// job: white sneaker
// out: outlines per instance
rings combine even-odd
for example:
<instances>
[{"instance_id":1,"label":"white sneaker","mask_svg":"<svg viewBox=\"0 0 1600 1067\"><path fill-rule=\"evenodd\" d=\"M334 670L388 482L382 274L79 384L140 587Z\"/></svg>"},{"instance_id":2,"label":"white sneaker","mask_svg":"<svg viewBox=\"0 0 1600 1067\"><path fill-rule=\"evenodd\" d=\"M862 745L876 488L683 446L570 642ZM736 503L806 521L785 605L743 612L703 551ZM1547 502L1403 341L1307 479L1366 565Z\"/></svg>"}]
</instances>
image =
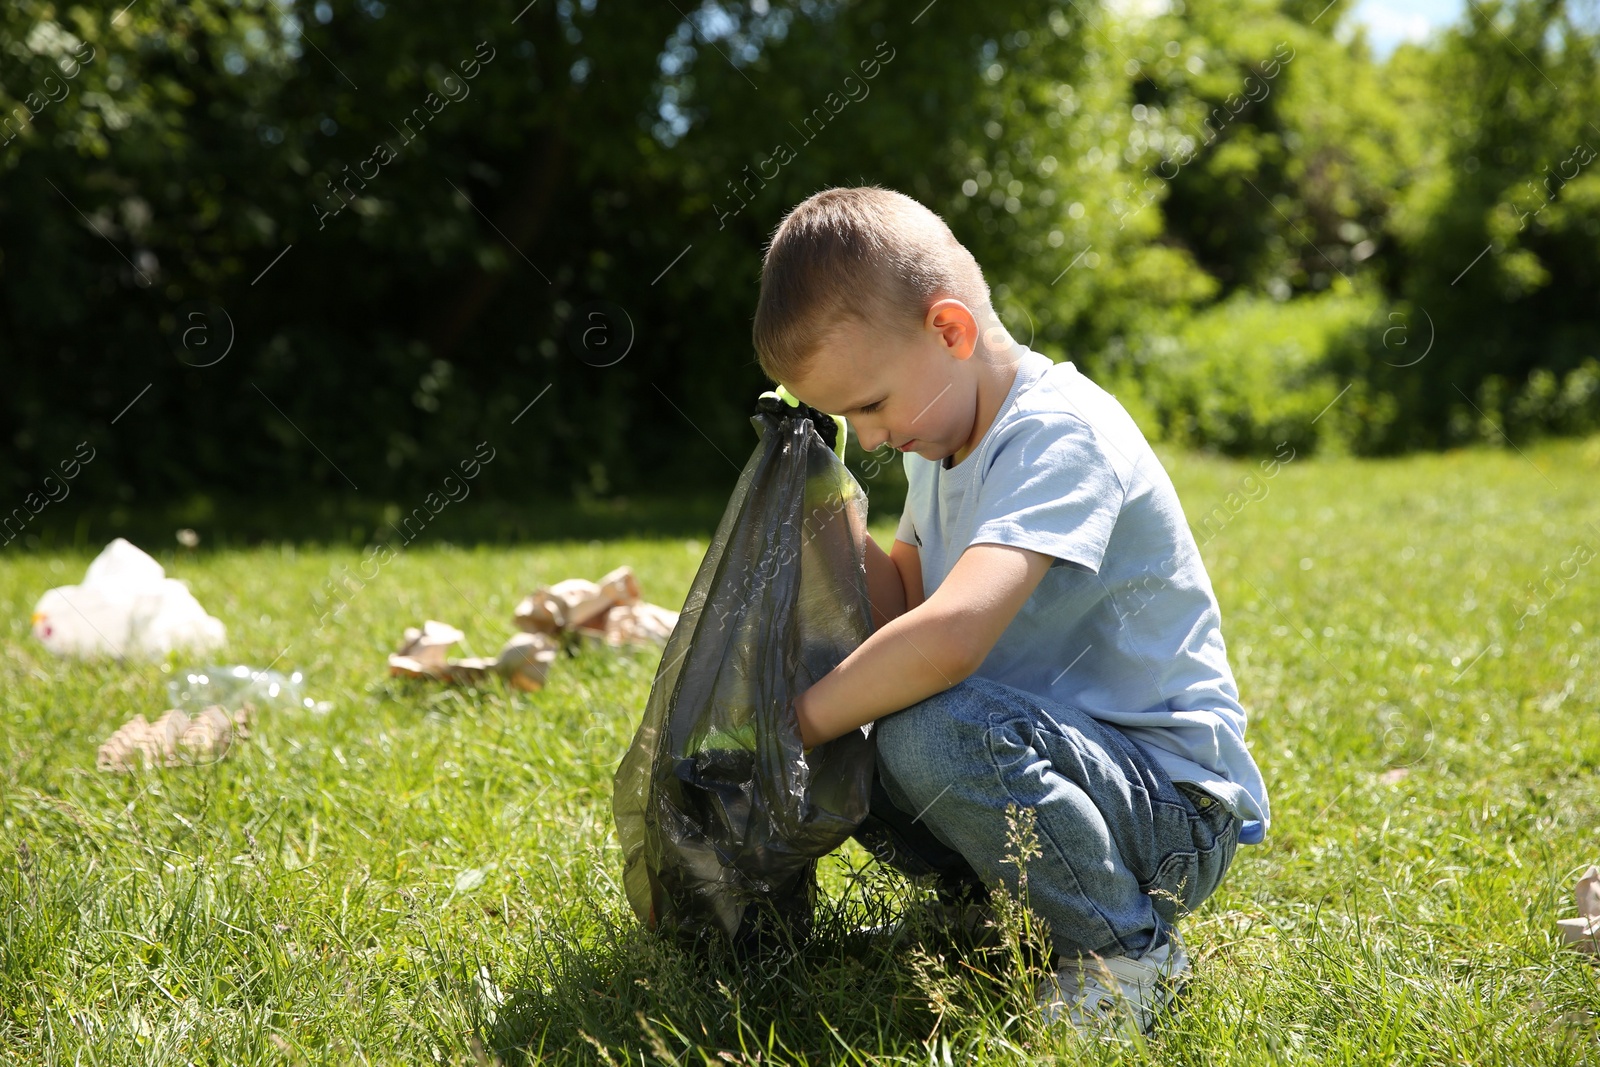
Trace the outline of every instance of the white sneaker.
<instances>
[{"instance_id":1,"label":"white sneaker","mask_svg":"<svg viewBox=\"0 0 1600 1067\"><path fill-rule=\"evenodd\" d=\"M1047 1024L1055 1024L1065 1019L1081 1031L1106 1034L1117 1031L1147 1033L1178 991L1188 969L1188 958L1174 932L1166 944L1136 959L1125 956L1087 957L1068 961L1041 982L1036 999Z\"/></svg>"}]
</instances>

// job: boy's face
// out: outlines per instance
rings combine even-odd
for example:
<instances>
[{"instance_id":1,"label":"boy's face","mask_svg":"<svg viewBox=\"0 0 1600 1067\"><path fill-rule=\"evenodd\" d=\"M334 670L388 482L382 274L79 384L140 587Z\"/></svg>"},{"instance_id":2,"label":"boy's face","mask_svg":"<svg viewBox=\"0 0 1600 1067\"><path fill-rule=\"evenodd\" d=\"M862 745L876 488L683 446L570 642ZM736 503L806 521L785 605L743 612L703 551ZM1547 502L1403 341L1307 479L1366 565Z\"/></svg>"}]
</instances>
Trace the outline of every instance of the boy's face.
<instances>
[{"instance_id":1,"label":"boy's face","mask_svg":"<svg viewBox=\"0 0 1600 1067\"><path fill-rule=\"evenodd\" d=\"M976 418L977 393L971 360L977 340L977 323L969 310L957 300L941 300L930 309L921 329L909 333L902 329L874 328L853 319L837 320L801 378L783 385L797 398L825 412L848 418L860 447L870 452L887 443L903 452L914 452L933 461L969 450Z\"/></svg>"}]
</instances>

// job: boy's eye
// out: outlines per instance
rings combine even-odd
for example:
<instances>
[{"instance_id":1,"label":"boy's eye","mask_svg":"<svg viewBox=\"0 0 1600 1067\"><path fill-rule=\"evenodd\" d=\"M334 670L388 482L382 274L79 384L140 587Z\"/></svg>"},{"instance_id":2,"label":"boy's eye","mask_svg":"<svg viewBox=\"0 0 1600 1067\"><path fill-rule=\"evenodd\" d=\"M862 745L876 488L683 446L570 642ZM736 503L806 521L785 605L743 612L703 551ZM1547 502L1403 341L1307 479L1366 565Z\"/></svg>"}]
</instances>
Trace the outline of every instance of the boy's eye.
<instances>
[{"instance_id":1,"label":"boy's eye","mask_svg":"<svg viewBox=\"0 0 1600 1067\"><path fill-rule=\"evenodd\" d=\"M863 406L860 410L861 413L871 413L877 411L882 405L883 401L877 401L867 405Z\"/></svg>"}]
</instances>

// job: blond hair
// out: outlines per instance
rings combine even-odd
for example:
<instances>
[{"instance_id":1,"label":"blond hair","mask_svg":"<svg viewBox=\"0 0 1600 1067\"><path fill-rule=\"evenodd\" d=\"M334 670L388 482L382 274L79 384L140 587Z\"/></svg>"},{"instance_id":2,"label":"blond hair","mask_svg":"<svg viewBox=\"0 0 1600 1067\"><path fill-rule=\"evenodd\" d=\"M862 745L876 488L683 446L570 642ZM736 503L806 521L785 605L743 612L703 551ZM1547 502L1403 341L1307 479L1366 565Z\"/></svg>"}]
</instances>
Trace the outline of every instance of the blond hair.
<instances>
[{"instance_id":1,"label":"blond hair","mask_svg":"<svg viewBox=\"0 0 1600 1067\"><path fill-rule=\"evenodd\" d=\"M762 370L773 380L788 383L804 376L812 355L826 341L833 324L843 317L874 327L910 331L920 328L928 309L938 299L951 296L967 304L981 323L990 306L990 291L977 262L938 215L907 195L874 186L832 188L812 195L789 212L774 233L765 254L752 338Z\"/></svg>"}]
</instances>

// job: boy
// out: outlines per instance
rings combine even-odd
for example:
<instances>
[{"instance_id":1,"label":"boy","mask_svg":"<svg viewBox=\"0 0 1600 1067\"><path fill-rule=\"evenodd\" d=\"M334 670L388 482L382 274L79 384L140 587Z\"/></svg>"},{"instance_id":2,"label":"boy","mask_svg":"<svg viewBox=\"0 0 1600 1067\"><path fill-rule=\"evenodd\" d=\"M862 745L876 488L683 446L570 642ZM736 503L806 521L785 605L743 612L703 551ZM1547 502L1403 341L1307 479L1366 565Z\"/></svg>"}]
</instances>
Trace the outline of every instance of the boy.
<instances>
[{"instance_id":1,"label":"boy","mask_svg":"<svg viewBox=\"0 0 1600 1067\"><path fill-rule=\"evenodd\" d=\"M1149 1029L1188 964L1172 924L1215 890L1248 823L1258 838L1270 818L1264 783L1244 743L1245 717L1227 659L1215 596L1168 476L1121 404L1075 370L1015 343L994 316L981 268L938 216L901 193L869 187L828 189L799 204L778 227L765 255L753 337L763 370L799 400L848 419L868 452L888 443L905 454L908 500L890 553L868 544L866 570L876 632L795 701L803 740L809 747L876 720L878 777L867 839L879 856L914 872L939 872L945 891L973 882L1017 885L1007 853L1007 807L1031 809L1042 855L1028 863L1028 904L1048 922L1057 966L1038 991L1046 1019Z\"/></svg>"}]
</instances>

